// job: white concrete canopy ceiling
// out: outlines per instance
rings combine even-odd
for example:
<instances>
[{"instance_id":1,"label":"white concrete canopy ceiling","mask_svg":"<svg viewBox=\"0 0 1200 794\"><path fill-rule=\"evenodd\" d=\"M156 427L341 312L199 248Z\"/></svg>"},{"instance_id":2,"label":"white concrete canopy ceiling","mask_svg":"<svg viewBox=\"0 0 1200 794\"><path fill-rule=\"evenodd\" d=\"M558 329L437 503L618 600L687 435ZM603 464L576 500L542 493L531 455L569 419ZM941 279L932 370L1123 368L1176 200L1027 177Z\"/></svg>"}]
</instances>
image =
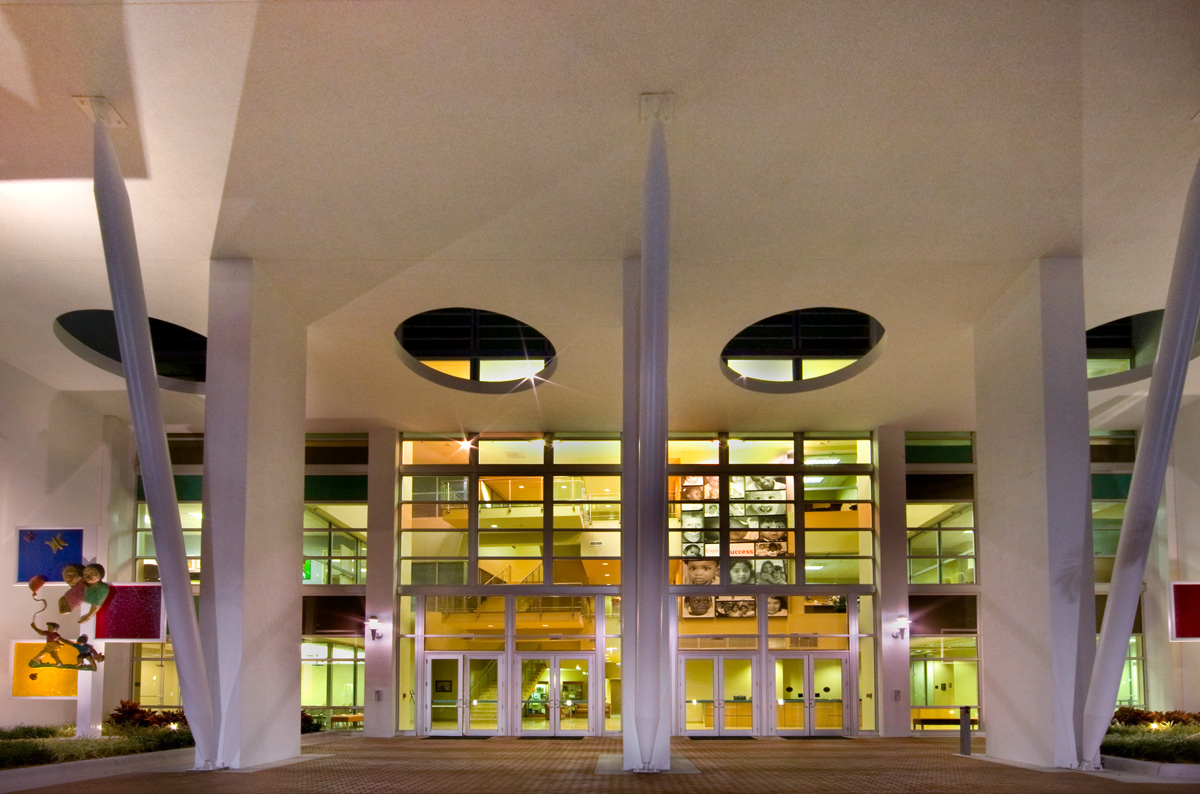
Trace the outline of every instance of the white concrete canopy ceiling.
<instances>
[{"instance_id":1,"label":"white concrete canopy ceiling","mask_svg":"<svg viewBox=\"0 0 1200 794\"><path fill-rule=\"evenodd\" d=\"M1017 271L1037 257L1084 257L1089 325L1162 306L1187 181L1200 146L1200 6L1187 2L843 3L623 2L283 2L84 5L37 3L0 8L0 306L0 358L54 386L105 404L121 383L71 357L52 336L51 321L65 310L108 306L89 181L87 122L70 102L71 95L107 95L132 128L113 136L129 177L152 315L205 333L208 258L253 258L265 264L310 325L309 414L315 428L377 420L418 430L616 430L620 425L621 262L638 254L640 185L647 133L638 116L638 94L673 90L676 108L667 130L673 197L671 426L676 429L866 428L889 421L916 428L969 429L975 423L971 325ZM443 306L470 306L516 316L546 334L561 354L553 384L506 397L453 393L413 375L391 352L391 331L408 315ZM725 381L717 364L721 348L740 328L774 313L813 306L840 306L870 313L887 328L885 353L863 374L831 389L796 395L752 394ZM174 422L196 425L203 403L176 406ZM1127 411L1102 423L1136 421L1136 388Z\"/></svg>"}]
</instances>

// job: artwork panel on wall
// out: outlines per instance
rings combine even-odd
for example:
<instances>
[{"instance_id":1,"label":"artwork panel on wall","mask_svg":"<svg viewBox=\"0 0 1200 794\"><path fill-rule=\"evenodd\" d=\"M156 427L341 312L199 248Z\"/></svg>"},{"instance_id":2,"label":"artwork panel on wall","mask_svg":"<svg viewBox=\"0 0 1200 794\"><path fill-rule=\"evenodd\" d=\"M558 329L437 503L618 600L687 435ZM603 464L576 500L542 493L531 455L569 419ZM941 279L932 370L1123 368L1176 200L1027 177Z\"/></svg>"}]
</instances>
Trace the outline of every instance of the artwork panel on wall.
<instances>
[{"instance_id":1,"label":"artwork panel on wall","mask_svg":"<svg viewBox=\"0 0 1200 794\"><path fill-rule=\"evenodd\" d=\"M13 643L12 662L13 675L12 682L12 697L33 698L72 699L77 696L79 671L75 669L67 669L49 666L42 667L30 666L30 662L45 648L45 642L27 642L19 641ZM65 665L76 664L77 658L75 650L67 645L62 645L57 649L60 658Z\"/></svg>"},{"instance_id":2,"label":"artwork panel on wall","mask_svg":"<svg viewBox=\"0 0 1200 794\"><path fill-rule=\"evenodd\" d=\"M18 545L16 583L23 584L38 576L44 577L46 582L63 582L62 571L69 564L83 564L84 529L80 528L34 528L22 527L17 529Z\"/></svg>"},{"instance_id":3,"label":"artwork panel on wall","mask_svg":"<svg viewBox=\"0 0 1200 794\"><path fill-rule=\"evenodd\" d=\"M109 642L116 641L134 642L161 641L165 640L165 615L162 605L162 589L160 583L122 583L109 585L110 592L103 608L96 614L95 639Z\"/></svg>"}]
</instances>

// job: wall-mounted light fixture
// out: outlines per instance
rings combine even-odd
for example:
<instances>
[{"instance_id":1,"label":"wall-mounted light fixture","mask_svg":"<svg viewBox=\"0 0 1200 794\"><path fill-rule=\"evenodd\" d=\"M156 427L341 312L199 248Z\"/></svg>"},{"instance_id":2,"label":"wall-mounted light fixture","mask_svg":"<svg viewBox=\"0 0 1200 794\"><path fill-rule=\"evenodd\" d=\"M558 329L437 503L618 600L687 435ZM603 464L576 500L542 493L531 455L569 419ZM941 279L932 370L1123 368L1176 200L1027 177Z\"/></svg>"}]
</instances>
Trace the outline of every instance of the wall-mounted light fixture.
<instances>
[{"instance_id":1,"label":"wall-mounted light fixture","mask_svg":"<svg viewBox=\"0 0 1200 794\"><path fill-rule=\"evenodd\" d=\"M383 635L378 629L379 625L379 620L377 616L371 615L368 619L366 624L371 636L372 640L382 639Z\"/></svg>"},{"instance_id":2,"label":"wall-mounted light fixture","mask_svg":"<svg viewBox=\"0 0 1200 794\"><path fill-rule=\"evenodd\" d=\"M911 622L905 615L900 615L894 623L897 627L895 631L893 631L891 637L899 639L904 639Z\"/></svg>"}]
</instances>

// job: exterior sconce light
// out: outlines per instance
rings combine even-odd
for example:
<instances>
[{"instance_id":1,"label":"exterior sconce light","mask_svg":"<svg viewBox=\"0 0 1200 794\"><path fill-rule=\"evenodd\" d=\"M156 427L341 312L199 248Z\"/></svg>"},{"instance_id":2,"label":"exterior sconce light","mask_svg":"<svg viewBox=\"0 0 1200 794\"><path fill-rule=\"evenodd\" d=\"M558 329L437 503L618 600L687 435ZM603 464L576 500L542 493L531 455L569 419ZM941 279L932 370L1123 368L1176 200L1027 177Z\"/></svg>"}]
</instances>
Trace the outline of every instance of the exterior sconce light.
<instances>
[{"instance_id":1,"label":"exterior sconce light","mask_svg":"<svg viewBox=\"0 0 1200 794\"><path fill-rule=\"evenodd\" d=\"M379 625L379 620L377 616L371 615L368 619L366 624L371 636L372 640L382 639L383 635L378 629Z\"/></svg>"},{"instance_id":2,"label":"exterior sconce light","mask_svg":"<svg viewBox=\"0 0 1200 794\"><path fill-rule=\"evenodd\" d=\"M897 619L895 623L897 627L895 631L892 632L891 637L903 640L906 636L908 628L911 624L911 621L905 615L901 615Z\"/></svg>"}]
</instances>

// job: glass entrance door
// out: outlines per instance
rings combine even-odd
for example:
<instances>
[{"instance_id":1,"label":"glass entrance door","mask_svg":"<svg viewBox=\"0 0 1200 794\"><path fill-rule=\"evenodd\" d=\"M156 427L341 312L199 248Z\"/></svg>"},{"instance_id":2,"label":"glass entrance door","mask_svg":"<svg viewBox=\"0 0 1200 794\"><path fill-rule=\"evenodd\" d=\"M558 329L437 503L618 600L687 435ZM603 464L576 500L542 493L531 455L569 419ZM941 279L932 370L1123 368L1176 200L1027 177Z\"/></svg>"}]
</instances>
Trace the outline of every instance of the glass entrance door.
<instances>
[{"instance_id":1,"label":"glass entrance door","mask_svg":"<svg viewBox=\"0 0 1200 794\"><path fill-rule=\"evenodd\" d=\"M519 734L524 735L565 736L574 735L585 735L592 732L591 659L583 655L566 653L562 654L518 655L520 675L519 710L520 716Z\"/></svg>"},{"instance_id":2,"label":"glass entrance door","mask_svg":"<svg viewBox=\"0 0 1200 794\"><path fill-rule=\"evenodd\" d=\"M425 727L428 735L460 736L465 735L492 735L500 733L503 680L500 656L468 654L427 654L425 676Z\"/></svg>"},{"instance_id":3,"label":"glass entrance door","mask_svg":"<svg viewBox=\"0 0 1200 794\"><path fill-rule=\"evenodd\" d=\"M680 697L682 708L681 716L683 733L687 735L751 735L755 728L754 694L755 684L753 657L722 655L688 655L680 657Z\"/></svg>"},{"instance_id":4,"label":"glass entrance door","mask_svg":"<svg viewBox=\"0 0 1200 794\"><path fill-rule=\"evenodd\" d=\"M780 735L820 736L821 735L845 735L847 715L843 707L843 698L848 686L848 654L827 652L803 654L773 654L771 660L773 671L772 693L774 702L773 717L773 733Z\"/></svg>"}]
</instances>

